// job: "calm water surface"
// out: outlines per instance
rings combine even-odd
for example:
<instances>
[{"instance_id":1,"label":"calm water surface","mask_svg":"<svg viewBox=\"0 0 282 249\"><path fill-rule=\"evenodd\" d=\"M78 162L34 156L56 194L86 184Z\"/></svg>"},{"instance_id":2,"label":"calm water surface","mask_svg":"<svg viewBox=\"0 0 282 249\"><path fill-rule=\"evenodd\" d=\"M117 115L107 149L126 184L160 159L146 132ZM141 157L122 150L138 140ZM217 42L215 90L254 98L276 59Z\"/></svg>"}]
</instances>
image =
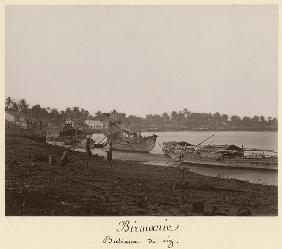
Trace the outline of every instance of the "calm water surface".
<instances>
[{"instance_id":1,"label":"calm water surface","mask_svg":"<svg viewBox=\"0 0 282 249\"><path fill-rule=\"evenodd\" d=\"M249 148L254 148L278 151L278 132L260 132L238 131L184 131L180 132L155 132L158 137L157 141L162 145L163 142L174 141L184 141L188 142L192 144L197 144L201 142L213 134L215 135L203 144L208 144L212 142L215 144L234 144L241 147L242 146ZM162 149L157 142L155 148L150 152L156 154L162 153ZM151 132L144 132L143 135L149 135L154 134Z\"/></svg>"},{"instance_id":2,"label":"calm water surface","mask_svg":"<svg viewBox=\"0 0 282 249\"><path fill-rule=\"evenodd\" d=\"M278 185L278 173L277 171L267 170L263 170L255 169L257 170L243 169L225 168L219 167L210 167L212 168L201 166L186 166L190 169L189 170L194 172L200 174L208 176L217 177L229 178L233 178L254 183L262 184L267 185Z\"/></svg>"}]
</instances>

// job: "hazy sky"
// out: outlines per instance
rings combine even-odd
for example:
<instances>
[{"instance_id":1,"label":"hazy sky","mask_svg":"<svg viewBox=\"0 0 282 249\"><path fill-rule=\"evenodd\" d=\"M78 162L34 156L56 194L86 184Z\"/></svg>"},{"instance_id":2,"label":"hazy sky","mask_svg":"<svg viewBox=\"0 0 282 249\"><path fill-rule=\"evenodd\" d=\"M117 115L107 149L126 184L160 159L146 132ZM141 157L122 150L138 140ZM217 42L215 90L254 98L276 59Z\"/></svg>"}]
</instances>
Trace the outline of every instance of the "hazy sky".
<instances>
[{"instance_id":1,"label":"hazy sky","mask_svg":"<svg viewBox=\"0 0 282 249\"><path fill-rule=\"evenodd\" d=\"M109 111L114 108L129 114L144 115L148 113L160 113L186 108L193 112L219 112L228 114L277 116L277 47L278 7L272 6L120 6L7 6L6 11L6 95L16 98L26 98L29 103L55 107L60 109L70 106L77 106L88 109L92 114L98 110Z\"/></svg>"}]
</instances>

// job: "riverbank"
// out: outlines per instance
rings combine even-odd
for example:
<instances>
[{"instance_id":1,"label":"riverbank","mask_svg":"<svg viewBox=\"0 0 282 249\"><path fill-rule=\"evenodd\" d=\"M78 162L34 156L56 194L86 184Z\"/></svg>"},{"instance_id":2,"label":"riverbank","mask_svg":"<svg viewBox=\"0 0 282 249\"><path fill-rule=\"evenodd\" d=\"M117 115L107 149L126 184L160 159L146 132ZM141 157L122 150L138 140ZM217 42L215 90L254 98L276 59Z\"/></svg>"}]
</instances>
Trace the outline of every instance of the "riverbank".
<instances>
[{"instance_id":1,"label":"riverbank","mask_svg":"<svg viewBox=\"0 0 282 249\"><path fill-rule=\"evenodd\" d=\"M171 132L190 131L196 131L205 132L210 131L208 132L223 131L229 132L232 131L240 131L259 132L278 132L278 127L272 128L227 128L229 129L221 128L216 129L202 128L192 128L194 129L188 128L178 128L174 127L176 128L144 128L140 130L143 132Z\"/></svg>"},{"instance_id":2,"label":"riverbank","mask_svg":"<svg viewBox=\"0 0 282 249\"><path fill-rule=\"evenodd\" d=\"M47 155L53 154L59 160L65 148L42 143L21 137L6 136L6 179L6 215L57 215L61 216L68 215L72 216L105 215L160 215L164 216L175 215L237 215L239 208L246 208L254 215L278 215L278 187L250 183L238 180L203 176L186 170L184 171L174 167L169 167L145 165L135 161L129 161L113 160L112 168L103 158L96 159L91 168L87 168L84 153L78 152L70 152L71 163L62 167L59 163L48 165Z\"/></svg>"}]
</instances>

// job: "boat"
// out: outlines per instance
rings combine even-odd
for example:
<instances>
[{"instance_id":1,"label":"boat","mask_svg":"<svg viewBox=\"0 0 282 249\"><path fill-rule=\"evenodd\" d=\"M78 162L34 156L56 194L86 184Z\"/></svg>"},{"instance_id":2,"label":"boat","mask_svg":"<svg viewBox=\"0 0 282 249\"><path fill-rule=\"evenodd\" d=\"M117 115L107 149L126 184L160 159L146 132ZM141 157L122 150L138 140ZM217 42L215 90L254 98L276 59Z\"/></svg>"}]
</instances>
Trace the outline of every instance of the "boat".
<instances>
[{"instance_id":1,"label":"boat","mask_svg":"<svg viewBox=\"0 0 282 249\"><path fill-rule=\"evenodd\" d=\"M38 129L30 128L22 129L24 128L10 128L10 127L6 129L6 135L15 136L19 136L28 138L32 140L41 142L46 143L46 132L43 131Z\"/></svg>"},{"instance_id":2,"label":"boat","mask_svg":"<svg viewBox=\"0 0 282 249\"><path fill-rule=\"evenodd\" d=\"M220 146L215 145L211 145L201 146L203 143L215 135L211 135L211 136L207 138L200 143L196 145L183 141L178 142L174 141L164 142L162 147L164 155L165 155L172 158L176 156L178 156L182 157L188 155L198 155L199 153L203 154L203 155L207 153L207 154L211 155L211 153L217 151L219 147Z\"/></svg>"},{"instance_id":3,"label":"boat","mask_svg":"<svg viewBox=\"0 0 282 249\"><path fill-rule=\"evenodd\" d=\"M118 139L113 142L112 141L112 146L113 150L119 151L134 152L140 152L147 153L151 151L155 146L157 136L155 135L150 136L138 138L129 137L131 138L122 138Z\"/></svg>"},{"instance_id":4,"label":"boat","mask_svg":"<svg viewBox=\"0 0 282 249\"><path fill-rule=\"evenodd\" d=\"M245 168L268 169L273 169L277 170L278 164L278 158L275 152L269 153L264 153L268 151L266 150L253 149L253 151L232 144L230 145L211 145L199 146L181 142L170 141L170 142L163 143L163 153L172 160L169 162L178 162L186 164L195 165L200 165L224 167Z\"/></svg>"},{"instance_id":5,"label":"boat","mask_svg":"<svg viewBox=\"0 0 282 249\"><path fill-rule=\"evenodd\" d=\"M130 152L136 152L147 153L151 151L155 146L157 135L154 134L150 136L142 136L141 132L140 130L136 131L133 131L125 127L118 121L108 120L105 135L107 137L108 143L111 142L113 150L119 151Z\"/></svg>"},{"instance_id":6,"label":"boat","mask_svg":"<svg viewBox=\"0 0 282 249\"><path fill-rule=\"evenodd\" d=\"M35 127L29 127L23 128L19 126L12 123L7 123L6 125L5 134L11 136L18 136L25 137L31 139L35 141L39 141L45 143L47 134L45 130Z\"/></svg>"},{"instance_id":7,"label":"boat","mask_svg":"<svg viewBox=\"0 0 282 249\"><path fill-rule=\"evenodd\" d=\"M66 145L73 145L71 146L78 144L85 139L86 139L86 134L80 130L76 128L70 123L66 122L61 130L57 131L48 131L47 136L47 141L50 142L61 142L65 144Z\"/></svg>"}]
</instances>

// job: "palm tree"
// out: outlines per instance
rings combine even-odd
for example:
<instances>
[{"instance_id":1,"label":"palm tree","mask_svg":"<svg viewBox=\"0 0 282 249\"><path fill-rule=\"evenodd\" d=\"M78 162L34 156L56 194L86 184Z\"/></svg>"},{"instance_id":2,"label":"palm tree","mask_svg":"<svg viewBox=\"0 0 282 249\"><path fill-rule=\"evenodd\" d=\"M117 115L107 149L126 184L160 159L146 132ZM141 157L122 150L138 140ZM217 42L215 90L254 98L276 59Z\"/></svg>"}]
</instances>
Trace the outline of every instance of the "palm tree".
<instances>
[{"instance_id":1,"label":"palm tree","mask_svg":"<svg viewBox=\"0 0 282 249\"><path fill-rule=\"evenodd\" d=\"M15 112L19 112L19 108L16 102L12 102L10 110L14 111Z\"/></svg>"},{"instance_id":2,"label":"palm tree","mask_svg":"<svg viewBox=\"0 0 282 249\"><path fill-rule=\"evenodd\" d=\"M20 113L25 114L27 114L29 110L27 102L25 99L20 99L18 103L18 108Z\"/></svg>"},{"instance_id":3,"label":"palm tree","mask_svg":"<svg viewBox=\"0 0 282 249\"><path fill-rule=\"evenodd\" d=\"M231 120L230 120L233 127L234 128L238 128L240 126L241 118L239 116L235 115L233 115L232 117L231 115Z\"/></svg>"},{"instance_id":4,"label":"palm tree","mask_svg":"<svg viewBox=\"0 0 282 249\"><path fill-rule=\"evenodd\" d=\"M167 114L166 112L162 114L162 121L165 126L169 124L170 119L170 115L169 117L168 112Z\"/></svg>"},{"instance_id":5,"label":"palm tree","mask_svg":"<svg viewBox=\"0 0 282 249\"><path fill-rule=\"evenodd\" d=\"M191 113L187 108L184 108L183 111L184 115L185 113L185 118L189 117Z\"/></svg>"},{"instance_id":6,"label":"palm tree","mask_svg":"<svg viewBox=\"0 0 282 249\"><path fill-rule=\"evenodd\" d=\"M100 111L99 111L95 113L95 117L96 119L101 121L106 119L106 116Z\"/></svg>"},{"instance_id":7,"label":"palm tree","mask_svg":"<svg viewBox=\"0 0 282 249\"><path fill-rule=\"evenodd\" d=\"M12 97L7 97L5 103L5 110L7 110L11 109L14 102L11 98Z\"/></svg>"},{"instance_id":8,"label":"palm tree","mask_svg":"<svg viewBox=\"0 0 282 249\"><path fill-rule=\"evenodd\" d=\"M41 114L41 110L42 112L41 107L40 105L34 105L33 107L32 105L31 111L31 115L36 118L40 118Z\"/></svg>"}]
</instances>

